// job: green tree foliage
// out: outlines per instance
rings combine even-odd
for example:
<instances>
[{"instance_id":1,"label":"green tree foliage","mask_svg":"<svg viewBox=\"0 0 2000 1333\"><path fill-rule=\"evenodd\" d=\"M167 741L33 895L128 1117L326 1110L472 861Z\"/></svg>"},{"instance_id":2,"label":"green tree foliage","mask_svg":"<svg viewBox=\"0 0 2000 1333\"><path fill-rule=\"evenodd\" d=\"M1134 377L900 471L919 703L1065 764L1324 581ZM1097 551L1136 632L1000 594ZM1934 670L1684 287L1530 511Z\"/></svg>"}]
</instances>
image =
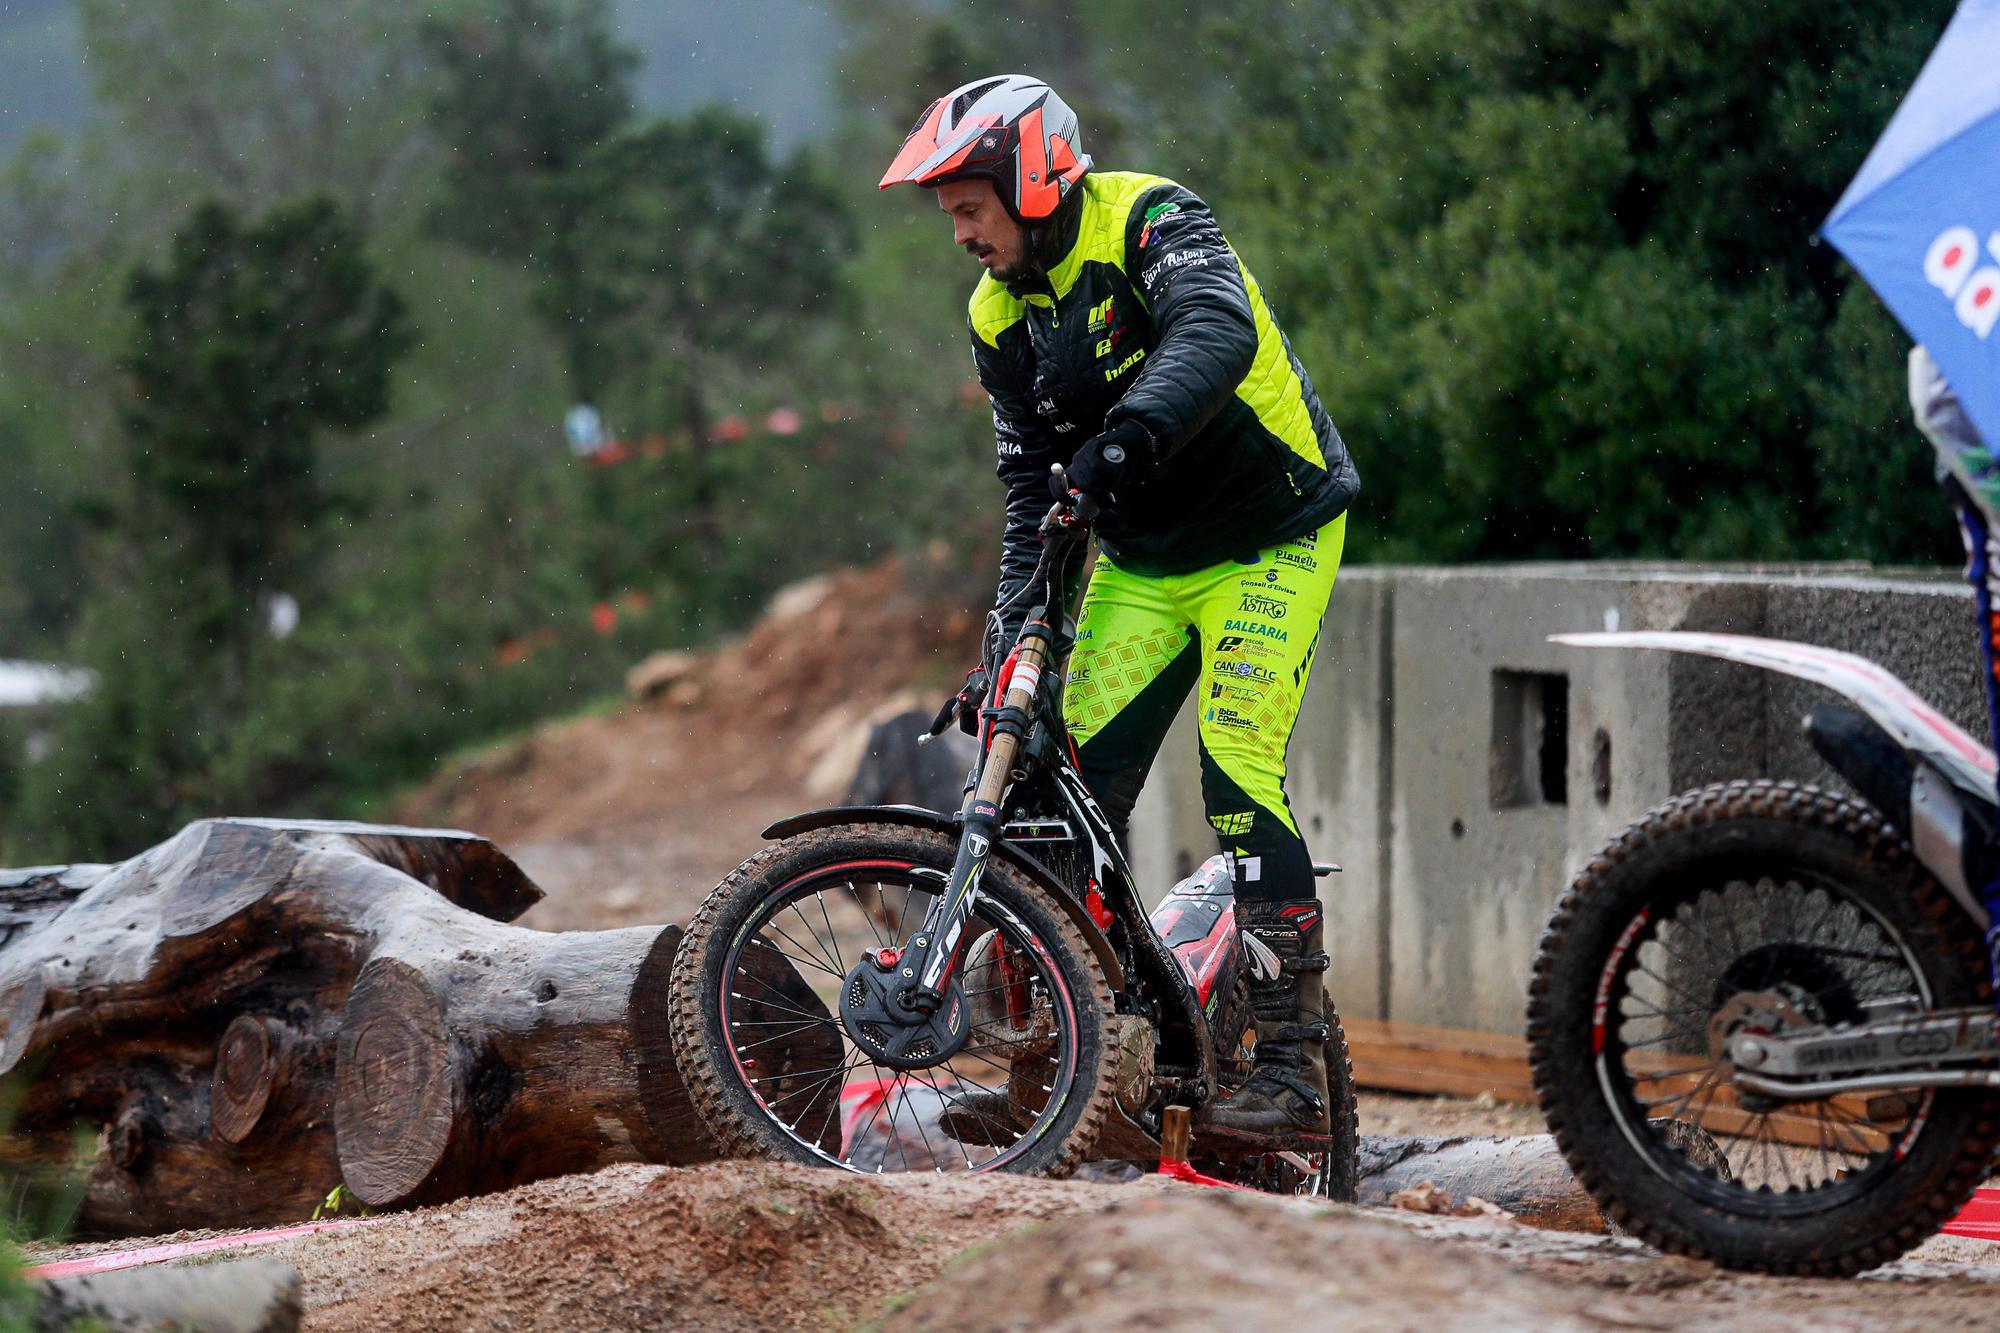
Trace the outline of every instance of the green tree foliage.
<instances>
[{"instance_id":1,"label":"green tree foliage","mask_svg":"<svg viewBox=\"0 0 2000 1333\"><path fill-rule=\"evenodd\" d=\"M47 653L59 640L59 631L68 616L67 597L80 576L76 525L57 499L39 482L13 413L0 412L0 496L6 497L6 521L10 528L4 548L14 558L0 560L0 658Z\"/></svg>"},{"instance_id":2,"label":"green tree foliage","mask_svg":"<svg viewBox=\"0 0 2000 1333\"><path fill-rule=\"evenodd\" d=\"M629 126L629 81L637 56L615 43L608 6L596 0L504 0L495 15L431 25L427 35L443 73L432 116L453 154L436 216L444 233L471 249L528 261L541 276L534 309L565 351L573 397L605 408L616 430L675 446L582 483L584 568L600 588L624 587L659 577L727 599L745 588L721 510L731 471L715 433L727 407L765 396L788 378L805 379L816 337L844 322L842 270L855 241L846 201L803 157L774 161L758 123L721 109Z\"/></svg>"},{"instance_id":3,"label":"green tree foliage","mask_svg":"<svg viewBox=\"0 0 2000 1333\"><path fill-rule=\"evenodd\" d=\"M572 198L549 190L626 121L632 112L631 78L638 65L638 54L616 43L606 0L499 0L495 7L427 20L422 35L438 72L430 116L449 153L435 214L442 232L470 248L513 258L544 259L550 255L549 237L565 230L569 220L560 207Z\"/></svg>"},{"instance_id":4,"label":"green tree foliage","mask_svg":"<svg viewBox=\"0 0 2000 1333\"><path fill-rule=\"evenodd\" d=\"M174 238L165 263L134 270L127 293L134 320L125 423L129 493L116 518L106 562L113 583L87 616L78 645L99 679L88 701L67 712L56 757L32 770L23 797L31 828L95 845L158 833L204 801L210 768L251 688L251 664L260 630L259 597L307 579L325 506L315 469L315 442L324 431L361 428L387 410L390 369L412 341L398 297L377 281L357 234L330 201L314 199L280 207L252 223L216 202L200 206Z\"/></svg>"},{"instance_id":5,"label":"green tree foliage","mask_svg":"<svg viewBox=\"0 0 2000 1333\"><path fill-rule=\"evenodd\" d=\"M1884 124L1952 7L1944 0L1864 7L1706 0L1547 0L1498 6L1481 0L1417 0L1302 44L1282 26L1243 21L1224 25L1255 120L1209 135L1201 156L1219 176L1237 238L1283 296L1283 315L1359 457L1367 491L1356 549L1406 557L1649 555L1731 558L1836 554L1907 560L1946 556L1949 546L1900 402L1901 349L1870 295L1812 234Z\"/></svg>"},{"instance_id":6,"label":"green tree foliage","mask_svg":"<svg viewBox=\"0 0 2000 1333\"><path fill-rule=\"evenodd\" d=\"M297 578L327 501L315 469L315 442L321 431L360 429L387 411L391 368L413 342L400 297L377 281L359 237L329 200L312 199L280 207L252 225L218 202L201 205L174 239L167 263L134 271L127 296L135 317L135 343L127 364L132 393L125 415L133 499L126 527L147 568L215 579L225 596L197 625L225 636L224 622L243 623L258 591L281 589Z\"/></svg>"},{"instance_id":7,"label":"green tree foliage","mask_svg":"<svg viewBox=\"0 0 2000 1333\"><path fill-rule=\"evenodd\" d=\"M605 141L557 185L576 227L549 240L581 277L575 308L550 312L575 322L590 342L591 379L608 384L663 366L681 371L679 390L696 395L723 359L764 362L795 342L804 323L838 314L839 268L855 236L844 200L800 162L774 163L757 124L719 109L678 120L657 121ZM706 410L690 404L687 425L706 425Z\"/></svg>"},{"instance_id":8,"label":"green tree foliage","mask_svg":"<svg viewBox=\"0 0 2000 1333\"><path fill-rule=\"evenodd\" d=\"M427 187L435 159L425 107L428 81L420 35L423 10L397 0L344 0L339 4L299 4L289 0L78 0L94 102L115 122L118 146L171 211L156 220L172 226L180 210L205 194L223 197L252 212L311 191L329 194L364 228L395 212L410 187Z\"/></svg>"},{"instance_id":9,"label":"green tree foliage","mask_svg":"<svg viewBox=\"0 0 2000 1333\"><path fill-rule=\"evenodd\" d=\"M840 266L854 239L843 201L800 162L773 163L758 126L728 112L713 109L682 120L658 121L607 140L557 185L574 225L550 241L561 257L553 267L576 276L573 287L548 287L542 309L570 331L584 391L614 408L621 419L673 430L687 445L669 466L656 470L652 521L634 513L604 531L651 532L651 549L636 552L637 563L670 570L694 587L713 575L723 544L716 400L758 378L802 372L812 332L842 321Z\"/></svg>"}]
</instances>

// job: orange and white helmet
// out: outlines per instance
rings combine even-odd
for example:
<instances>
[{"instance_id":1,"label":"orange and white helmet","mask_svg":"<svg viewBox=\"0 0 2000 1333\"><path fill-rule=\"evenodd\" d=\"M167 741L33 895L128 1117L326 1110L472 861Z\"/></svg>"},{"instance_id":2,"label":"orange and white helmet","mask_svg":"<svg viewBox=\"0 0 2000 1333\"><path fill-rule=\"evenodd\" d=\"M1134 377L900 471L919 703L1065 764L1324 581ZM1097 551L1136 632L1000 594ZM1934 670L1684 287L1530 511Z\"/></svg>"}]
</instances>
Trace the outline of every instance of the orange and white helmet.
<instances>
[{"instance_id":1,"label":"orange and white helmet","mask_svg":"<svg viewBox=\"0 0 2000 1333\"><path fill-rule=\"evenodd\" d=\"M1030 76L1015 74L975 80L936 100L924 110L880 182L882 190L903 182L931 186L969 177L990 178L1009 213L1024 224L1049 218L1091 167L1092 159L1081 150L1075 113L1045 83Z\"/></svg>"}]
</instances>

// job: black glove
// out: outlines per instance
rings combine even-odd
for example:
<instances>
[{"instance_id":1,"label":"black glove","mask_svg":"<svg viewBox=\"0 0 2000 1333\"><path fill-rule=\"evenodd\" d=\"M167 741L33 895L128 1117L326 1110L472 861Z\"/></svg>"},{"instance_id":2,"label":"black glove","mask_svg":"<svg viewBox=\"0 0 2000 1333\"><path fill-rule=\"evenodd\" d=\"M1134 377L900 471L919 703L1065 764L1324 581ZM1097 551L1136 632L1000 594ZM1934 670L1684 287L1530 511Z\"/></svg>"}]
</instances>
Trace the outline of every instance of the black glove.
<instances>
[{"instance_id":1,"label":"black glove","mask_svg":"<svg viewBox=\"0 0 2000 1333\"><path fill-rule=\"evenodd\" d=\"M1144 454L1151 446L1151 435L1135 420L1126 420L1087 441L1077 449L1061 480L1051 474L1051 487L1056 499L1067 502L1071 490L1079 491L1102 502L1114 501L1119 487L1133 477Z\"/></svg>"}]
</instances>

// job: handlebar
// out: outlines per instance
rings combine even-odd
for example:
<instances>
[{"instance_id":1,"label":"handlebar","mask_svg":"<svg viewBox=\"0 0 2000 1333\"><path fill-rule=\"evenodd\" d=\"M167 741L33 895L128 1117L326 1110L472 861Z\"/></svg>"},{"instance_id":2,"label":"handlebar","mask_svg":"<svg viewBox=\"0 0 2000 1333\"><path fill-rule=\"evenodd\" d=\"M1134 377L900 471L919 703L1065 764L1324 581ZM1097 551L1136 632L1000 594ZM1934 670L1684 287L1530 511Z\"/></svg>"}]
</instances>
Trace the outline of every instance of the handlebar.
<instances>
[{"instance_id":1,"label":"handlebar","mask_svg":"<svg viewBox=\"0 0 2000 1333\"><path fill-rule=\"evenodd\" d=\"M1058 535L1077 538L1087 537L1089 526L1100 514L1101 506L1096 497L1068 487L1065 469L1062 464L1051 464L1051 473L1061 484L1068 498L1054 504L1041 526L1040 533L1045 540Z\"/></svg>"},{"instance_id":2,"label":"handlebar","mask_svg":"<svg viewBox=\"0 0 2000 1333\"><path fill-rule=\"evenodd\" d=\"M1059 622L1066 613L1060 577L1064 554L1070 545L1089 541L1091 522L1101 513L1101 506L1096 498L1065 486L1067 498L1053 503L1038 529L1044 546L1035 570L1006 605L988 613L988 644L980 666L968 679L968 688L948 698L919 740L920 746L929 744L955 721L976 713L982 705L985 685L999 665L997 655L1007 649L991 631L1000 624L999 617L1023 598L1039 590L1047 591L1046 604ZM1051 467L1052 475L1066 484L1066 471L1060 463ZM973 677L978 677L980 698L974 698Z\"/></svg>"}]
</instances>

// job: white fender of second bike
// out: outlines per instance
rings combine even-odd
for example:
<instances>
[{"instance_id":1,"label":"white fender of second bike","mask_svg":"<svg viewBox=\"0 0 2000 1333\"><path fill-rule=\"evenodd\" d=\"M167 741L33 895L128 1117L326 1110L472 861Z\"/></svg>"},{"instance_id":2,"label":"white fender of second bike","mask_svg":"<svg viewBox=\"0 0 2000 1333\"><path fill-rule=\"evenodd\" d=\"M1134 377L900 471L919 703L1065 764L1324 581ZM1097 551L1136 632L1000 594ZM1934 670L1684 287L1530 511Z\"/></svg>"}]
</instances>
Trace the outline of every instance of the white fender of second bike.
<instances>
[{"instance_id":1,"label":"white fender of second bike","mask_svg":"<svg viewBox=\"0 0 2000 1333\"><path fill-rule=\"evenodd\" d=\"M1865 657L1812 645L1733 634L1675 631L1574 632L1551 636L1549 641L1570 646L1648 648L1702 655L1767 669L1821 685L1853 701L1895 741L1920 759L1912 782L1909 836L1916 854L1983 930L1988 928L1991 916L1967 882L1962 860L1963 812L1961 801L1946 794L1945 783L1991 804L1996 796L1995 754L1945 717L1897 677Z\"/></svg>"},{"instance_id":2,"label":"white fender of second bike","mask_svg":"<svg viewBox=\"0 0 2000 1333\"><path fill-rule=\"evenodd\" d=\"M1995 801L1995 753L1941 714L1894 675L1865 657L1819 646L1734 634L1676 631L1569 632L1550 636L1550 642L1579 647L1647 648L1701 655L1763 668L1819 684L1851 700L1903 747L1928 759L1964 791Z\"/></svg>"}]
</instances>

